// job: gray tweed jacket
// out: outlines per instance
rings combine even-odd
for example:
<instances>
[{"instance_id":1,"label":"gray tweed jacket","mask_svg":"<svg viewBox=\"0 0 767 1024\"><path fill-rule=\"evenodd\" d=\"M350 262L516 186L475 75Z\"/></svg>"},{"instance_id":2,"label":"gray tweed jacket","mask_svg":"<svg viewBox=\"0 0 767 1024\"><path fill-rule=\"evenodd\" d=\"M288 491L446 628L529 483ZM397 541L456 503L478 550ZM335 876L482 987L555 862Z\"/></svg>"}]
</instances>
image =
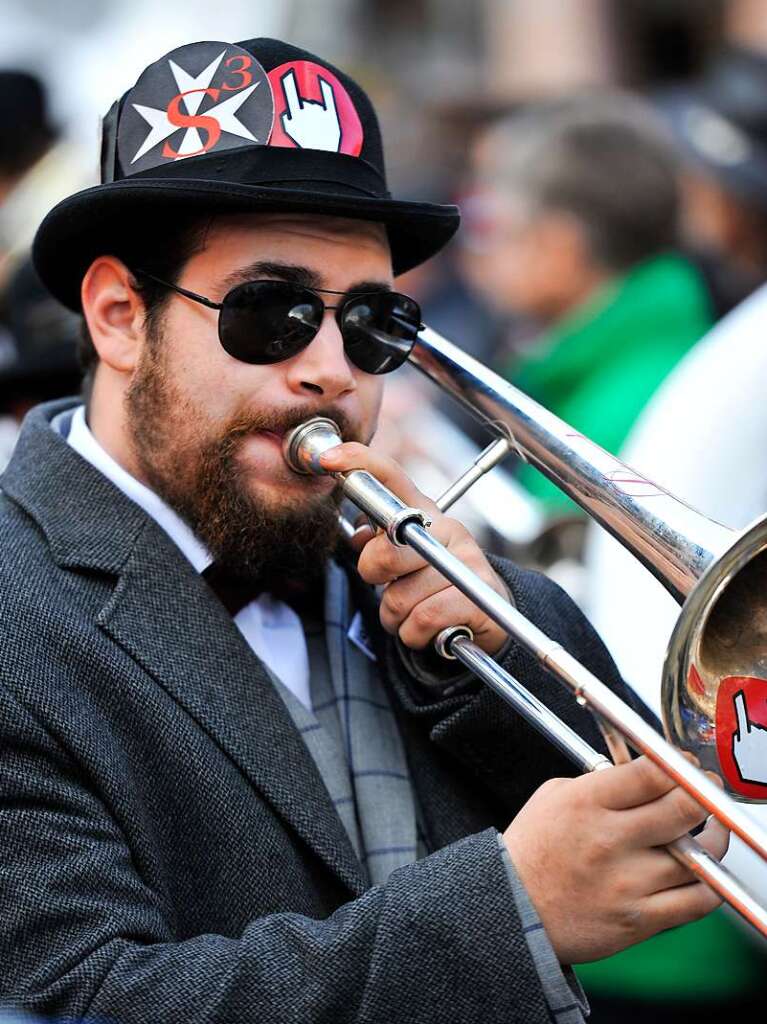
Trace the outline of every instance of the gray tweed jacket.
<instances>
[{"instance_id":1,"label":"gray tweed jacket","mask_svg":"<svg viewBox=\"0 0 767 1024\"><path fill-rule=\"evenodd\" d=\"M455 697L436 699L422 692L377 624L374 599L363 586L357 592L402 732L431 854L367 891L353 850L306 748L265 672L215 597L160 528L52 432L48 420L66 404L54 403L31 412L2 485L0 501L0 1002L67 1019L181 1022L358 1022L532 1022L548 1020L539 982L509 891L495 836L545 778L571 772L568 764L488 691L475 686ZM563 593L545 579L503 563L501 569L520 608L623 693L616 670L596 635ZM516 646L504 663L594 744L602 745L592 720Z\"/></svg>"}]
</instances>

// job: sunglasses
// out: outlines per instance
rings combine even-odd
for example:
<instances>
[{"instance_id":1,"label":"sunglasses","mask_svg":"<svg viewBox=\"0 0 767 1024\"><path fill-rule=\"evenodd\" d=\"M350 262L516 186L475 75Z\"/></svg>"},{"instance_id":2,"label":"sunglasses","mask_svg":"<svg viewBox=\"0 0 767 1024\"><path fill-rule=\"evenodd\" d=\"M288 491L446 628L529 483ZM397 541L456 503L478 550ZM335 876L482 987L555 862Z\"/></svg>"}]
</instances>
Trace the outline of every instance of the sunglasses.
<instances>
[{"instance_id":1,"label":"sunglasses","mask_svg":"<svg viewBox=\"0 0 767 1024\"><path fill-rule=\"evenodd\" d=\"M314 289L278 280L256 280L239 284L228 292L220 303L160 279L144 270L136 270L137 274L205 306L219 311L218 334L221 345L228 354L244 363L264 365L276 363L292 358L306 348L318 333L326 310L333 310L341 333L346 355L356 367L370 374L383 374L397 369L407 358L423 325L420 307L415 300L403 294L386 290L355 292L339 292L326 289ZM326 305L319 293L346 297L335 306Z\"/></svg>"}]
</instances>

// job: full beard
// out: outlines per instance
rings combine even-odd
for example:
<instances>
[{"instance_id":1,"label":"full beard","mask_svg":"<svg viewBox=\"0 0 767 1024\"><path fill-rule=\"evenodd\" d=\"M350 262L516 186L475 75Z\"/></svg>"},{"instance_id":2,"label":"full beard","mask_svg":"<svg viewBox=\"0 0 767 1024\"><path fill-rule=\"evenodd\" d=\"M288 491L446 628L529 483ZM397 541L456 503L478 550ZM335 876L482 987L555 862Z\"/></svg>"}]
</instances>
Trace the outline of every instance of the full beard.
<instances>
[{"instance_id":1,"label":"full beard","mask_svg":"<svg viewBox=\"0 0 767 1024\"><path fill-rule=\"evenodd\" d=\"M342 495L338 487L332 493L312 494L308 479L306 499L277 507L259 495L243 468L240 455L243 442L257 430L282 434L308 417L305 405L274 411L241 410L214 436L201 436L199 425L206 417L175 388L161 360L162 344L149 345L125 397L134 455L146 482L185 521L221 567L237 578L317 580L323 573L325 564L338 543L338 510ZM344 440L358 439L345 416L331 406L312 410L312 414L328 416L337 423Z\"/></svg>"}]
</instances>

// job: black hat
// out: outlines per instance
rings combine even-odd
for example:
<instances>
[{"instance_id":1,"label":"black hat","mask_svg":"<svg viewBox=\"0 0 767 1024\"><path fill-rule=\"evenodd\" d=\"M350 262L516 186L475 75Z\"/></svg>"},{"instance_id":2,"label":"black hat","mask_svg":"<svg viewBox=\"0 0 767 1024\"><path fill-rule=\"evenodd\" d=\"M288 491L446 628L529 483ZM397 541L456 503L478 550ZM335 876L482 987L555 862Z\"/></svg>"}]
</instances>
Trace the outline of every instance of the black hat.
<instances>
[{"instance_id":1,"label":"black hat","mask_svg":"<svg viewBox=\"0 0 767 1024\"><path fill-rule=\"evenodd\" d=\"M376 114L366 93L348 75L312 54L279 40L263 38L235 44L208 41L181 46L146 68L131 91L114 104L104 122L102 149L102 183L65 199L48 214L38 230L33 249L35 265L44 283L59 300L72 309L80 309L80 283L91 261L99 255L133 251L142 243L149 252L158 219L199 212L203 215L284 211L326 214L382 223L388 232L395 275L412 268L438 252L455 233L460 219L455 206L392 200L387 189L381 138Z\"/></svg>"},{"instance_id":2,"label":"black hat","mask_svg":"<svg viewBox=\"0 0 767 1024\"><path fill-rule=\"evenodd\" d=\"M729 46L720 52L697 81L665 91L657 97L658 106L667 119L677 141L688 160L717 178L725 189L742 199L767 210L767 58L761 53L737 46Z\"/></svg>"}]
</instances>

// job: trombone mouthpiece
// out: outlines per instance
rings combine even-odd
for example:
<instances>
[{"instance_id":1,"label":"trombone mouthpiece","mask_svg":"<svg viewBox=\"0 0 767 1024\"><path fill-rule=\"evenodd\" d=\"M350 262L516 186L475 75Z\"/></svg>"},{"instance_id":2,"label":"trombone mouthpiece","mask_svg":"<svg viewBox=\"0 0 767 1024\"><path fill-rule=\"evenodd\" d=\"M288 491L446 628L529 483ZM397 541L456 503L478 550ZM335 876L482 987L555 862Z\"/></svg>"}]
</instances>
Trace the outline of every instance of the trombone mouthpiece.
<instances>
[{"instance_id":1,"label":"trombone mouthpiece","mask_svg":"<svg viewBox=\"0 0 767 1024\"><path fill-rule=\"evenodd\" d=\"M286 434L283 441L283 456L289 467L296 472L305 475L325 475L327 471L320 465L319 458L326 450L341 445L342 441L337 424L328 418L322 417L315 417L295 427Z\"/></svg>"}]
</instances>

